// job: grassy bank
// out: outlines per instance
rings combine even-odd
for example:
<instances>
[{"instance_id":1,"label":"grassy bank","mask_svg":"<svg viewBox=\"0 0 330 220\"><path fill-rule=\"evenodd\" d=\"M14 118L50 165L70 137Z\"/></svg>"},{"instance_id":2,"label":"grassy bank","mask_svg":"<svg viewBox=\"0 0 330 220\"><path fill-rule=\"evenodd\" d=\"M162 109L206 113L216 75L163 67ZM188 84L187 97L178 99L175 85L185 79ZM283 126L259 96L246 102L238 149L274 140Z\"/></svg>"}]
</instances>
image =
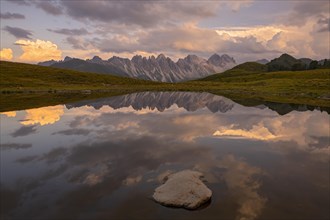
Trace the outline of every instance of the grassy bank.
<instances>
[{"instance_id":1,"label":"grassy bank","mask_svg":"<svg viewBox=\"0 0 330 220\"><path fill-rule=\"evenodd\" d=\"M82 100L123 94L142 91L180 91L209 92L215 94L222 95L241 102L245 100L266 101L286 103L303 104L318 106L330 107L330 70L326 69L299 71L266 72L264 65L253 63L247 63L236 67L223 73L214 75L198 80L180 83L163 83L147 81L102 74L89 73L25 64L0 61L0 88L1 92L0 111L5 111L16 110Z\"/></svg>"},{"instance_id":2,"label":"grassy bank","mask_svg":"<svg viewBox=\"0 0 330 220\"><path fill-rule=\"evenodd\" d=\"M330 69L323 69L299 71L266 72L263 65L255 63L246 63L223 73L210 76L200 80L193 81L187 83L197 87L204 87L213 93L226 95L232 98L238 98L242 99L246 98L277 102L316 105L330 107Z\"/></svg>"}]
</instances>

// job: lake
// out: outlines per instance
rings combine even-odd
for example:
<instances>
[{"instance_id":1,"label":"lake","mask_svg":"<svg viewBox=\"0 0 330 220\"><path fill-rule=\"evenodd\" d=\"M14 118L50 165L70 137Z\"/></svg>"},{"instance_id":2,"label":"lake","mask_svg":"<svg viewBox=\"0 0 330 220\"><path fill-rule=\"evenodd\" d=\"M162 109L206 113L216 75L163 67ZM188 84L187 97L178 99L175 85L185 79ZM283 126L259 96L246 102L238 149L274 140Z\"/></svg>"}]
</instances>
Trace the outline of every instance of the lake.
<instances>
[{"instance_id":1,"label":"lake","mask_svg":"<svg viewBox=\"0 0 330 220\"><path fill-rule=\"evenodd\" d=\"M1 219L215 219L251 220L256 219L329 219L330 194L329 187L329 110L316 107L273 103L244 106L224 97L203 93L167 92L145 92L128 95L81 102L1 113ZM205 184L213 191L212 202L194 211L165 207L153 201L152 195L166 174L178 172L186 169L195 170L204 174Z\"/></svg>"}]
</instances>

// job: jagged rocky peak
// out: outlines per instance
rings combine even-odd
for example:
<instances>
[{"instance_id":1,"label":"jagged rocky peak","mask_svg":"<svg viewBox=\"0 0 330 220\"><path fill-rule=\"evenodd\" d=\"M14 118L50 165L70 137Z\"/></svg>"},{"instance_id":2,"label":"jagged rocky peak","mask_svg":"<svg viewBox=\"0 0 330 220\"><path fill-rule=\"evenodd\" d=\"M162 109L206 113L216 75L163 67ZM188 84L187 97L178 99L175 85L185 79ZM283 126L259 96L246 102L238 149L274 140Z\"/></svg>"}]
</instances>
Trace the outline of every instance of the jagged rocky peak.
<instances>
[{"instance_id":1,"label":"jagged rocky peak","mask_svg":"<svg viewBox=\"0 0 330 220\"><path fill-rule=\"evenodd\" d=\"M153 56L149 56L149 60L154 61L156 60L155 56L151 55Z\"/></svg>"},{"instance_id":2,"label":"jagged rocky peak","mask_svg":"<svg viewBox=\"0 0 330 220\"><path fill-rule=\"evenodd\" d=\"M214 53L208 60L208 62L214 65L218 63L221 58L220 55L219 55L216 53Z\"/></svg>"},{"instance_id":3,"label":"jagged rocky peak","mask_svg":"<svg viewBox=\"0 0 330 220\"><path fill-rule=\"evenodd\" d=\"M132 57L131 61L135 63L140 62L138 61L142 61L143 57L140 55L136 55Z\"/></svg>"},{"instance_id":4,"label":"jagged rocky peak","mask_svg":"<svg viewBox=\"0 0 330 220\"><path fill-rule=\"evenodd\" d=\"M166 56L163 54L159 54L156 59L157 60L162 60L166 59Z\"/></svg>"},{"instance_id":5,"label":"jagged rocky peak","mask_svg":"<svg viewBox=\"0 0 330 220\"><path fill-rule=\"evenodd\" d=\"M235 59L226 54L224 54L221 56L216 53L214 54L208 59L208 63L209 63L215 66L224 66L228 64L236 64L235 60L233 60Z\"/></svg>"},{"instance_id":6,"label":"jagged rocky peak","mask_svg":"<svg viewBox=\"0 0 330 220\"><path fill-rule=\"evenodd\" d=\"M74 59L68 56L66 56L63 61L64 62L66 62L71 60Z\"/></svg>"},{"instance_id":7,"label":"jagged rocky peak","mask_svg":"<svg viewBox=\"0 0 330 220\"><path fill-rule=\"evenodd\" d=\"M94 56L91 60L91 61L96 62L104 61L98 56Z\"/></svg>"},{"instance_id":8,"label":"jagged rocky peak","mask_svg":"<svg viewBox=\"0 0 330 220\"><path fill-rule=\"evenodd\" d=\"M235 64L235 62L234 58L229 56L230 55L225 54L224 53L221 57L222 60L226 62L234 62Z\"/></svg>"},{"instance_id":9,"label":"jagged rocky peak","mask_svg":"<svg viewBox=\"0 0 330 220\"><path fill-rule=\"evenodd\" d=\"M197 64L202 62L205 61L203 58L199 57L196 55L188 55L188 56L184 58L184 60L190 63L195 63Z\"/></svg>"},{"instance_id":10,"label":"jagged rocky peak","mask_svg":"<svg viewBox=\"0 0 330 220\"><path fill-rule=\"evenodd\" d=\"M219 54L215 53L207 60L220 59L221 57Z\"/></svg>"},{"instance_id":11,"label":"jagged rocky peak","mask_svg":"<svg viewBox=\"0 0 330 220\"><path fill-rule=\"evenodd\" d=\"M100 57L96 56L91 59L83 60L77 59L77 62L65 62L76 58L67 57L61 62L58 63L50 62L43 65L53 65L57 67L77 70L81 71L105 73L113 74L121 76L165 82L176 82L200 78L216 73L222 72L235 66L235 61L227 55L219 56L218 54L214 54L209 60L213 60L211 62L201 57L194 55L189 55L186 57L175 62L171 58L164 55L165 54L160 54L156 57L154 56L144 57L140 55L136 55L130 59L113 56L113 57L107 60L102 60Z\"/></svg>"}]
</instances>

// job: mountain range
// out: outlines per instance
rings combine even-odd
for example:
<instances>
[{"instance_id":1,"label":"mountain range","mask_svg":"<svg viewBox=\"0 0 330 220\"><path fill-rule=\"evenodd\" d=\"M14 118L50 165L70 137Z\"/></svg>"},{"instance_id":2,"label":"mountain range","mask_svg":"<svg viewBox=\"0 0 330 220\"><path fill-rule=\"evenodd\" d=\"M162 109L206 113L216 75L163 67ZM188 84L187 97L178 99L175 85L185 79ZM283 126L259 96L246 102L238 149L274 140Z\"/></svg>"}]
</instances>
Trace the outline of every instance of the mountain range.
<instances>
[{"instance_id":1,"label":"mountain range","mask_svg":"<svg viewBox=\"0 0 330 220\"><path fill-rule=\"evenodd\" d=\"M311 58L303 58L297 59L294 57L288 54L283 54L279 57L274 59L267 63L266 63L269 72L276 71L296 71L312 69L325 68L330 68L330 62L328 59L318 60L320 61L309 59Z\"/></svg>"},{"instance_id":2,"label":"mountain range","mask_svg":"<svg viewBox=\"0 0 330 220\"><path fill-rule=\"evenodd\" d=\"M80 59L67 57L62 61L56 61L52 60L38 63L38 65L55 67L59 68L76 70L86 72L91 72L107 74L155 81L166 82L178 82L201 78L230 69L236 65L236 61L233 58L226 54L222 55L214 54L207 60L195 55L189 55L184 58L181 58L176 62L162 54L156 56L151 56L147 58L140 55L136 55L131 59L119 57L115 56L107 60L103 60L99 57L95 56L91 59L84 60Z\"/></svg>"},{"instance_id":3,"label":"mountain range","mask_svg":"<svg viewBox=\"0 0 330 220\"><path fill-rule=\"evenodd\" d=\"M237 103L224 97L205 92L201 93L193 92L142 92L138 93L134 93L126 95L97 99L65 104L67 109L76 108L87 106L93 107L95 109L100 109L104 106L109 106L114 109L118 109L127 107L131 107L137 111L147 109L156 110L162 112L174 105L184 109L187 111L192 112L196 111L200 109L207 108L210 112L215 113L219 112L224 113L232 110L236 104L251 107L255 107L261 109L268 108L276 112L280 115L284 115L289 113L292 111L298 111L302 112L307 111L312 111L316 109L319 111L325 111L329 113L330 109L326 107L319 107L306 105L292 104L269 102L263 102L252 104L248 102L246 103Z\"/></svg>"},{"instance_id":4,"label":"mountain range","mask_svg":"<svg viewBox=\"0 0 330 220\"><path fill-rule=\"evenodd\" d=\"M77 103L66 104L66 108L68 109L85 106L91 106L96 109L100 109L104 106L109 106L115 109L126 107L131 107L135 110L149 109L153 110L156 109L161 112L169 108L175 104L180 108L183 108L188 111L195 111L207 107L207 109L214 113L219 112L225 113L225 112L229 111L234 107L235 103L229 99L219 96L204 92L203 93L191 92L142 92L140 93L135 93L126 95L107 98L97 99L99 100L77 102Z\"/></svg>"}]
</instances>

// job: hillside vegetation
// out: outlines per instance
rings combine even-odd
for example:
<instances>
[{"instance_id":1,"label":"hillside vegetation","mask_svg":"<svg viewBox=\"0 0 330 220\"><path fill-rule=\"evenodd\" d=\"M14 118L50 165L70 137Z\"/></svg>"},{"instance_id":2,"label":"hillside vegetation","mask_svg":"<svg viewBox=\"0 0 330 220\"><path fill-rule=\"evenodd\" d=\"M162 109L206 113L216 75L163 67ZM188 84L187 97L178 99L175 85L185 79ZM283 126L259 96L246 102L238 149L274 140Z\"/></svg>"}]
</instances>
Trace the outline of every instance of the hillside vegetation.
<instances>
[{"instance_id":1,"label":"hillside vegetation","mask_svg":"<svg viewBox=\"0 0 330 220\"><path fill-rule=\"evenodd\" d=\"M202 86L211 90L221 87L224 91L226 88L232 90L231 95L239 97L254 97L258 99L269 100L279 102L285 102L322 105L325 106L330 106L330 69L321 69L298 71L287 71L267 72L267 67L265 65L249 62L237 66L230 70L191 82L192 84Z\"/></svg>"},{"instance_id":2,"label":"hillside vegetation","mask_svg":"<svg viewBox=\"0 0 330 220\"><path fill-rule=\"evenodd\" d=\"M57 68L34 65L29 64L0 61L0 87L2 92L6 91L10 92L11 91L38 90L66 90L95 89L113 89L119 86L124 86L135 87L149 85L156 85L160 83L149 81L139 80L126 77L120 77L111 75L92 73L81 72L72 70L66 70Z\"/></svg>"},{"instance_id":3,"label":"hillside vegetation","mask_svg":"<svg viewBox=\"0 0 330 220\"><path fill-rule=\"evenodd\" d=\"M223 73L213 75L199 80L177 83L162 83L107 75L92 73L85 73L76 71L26 64L8 62L0 61L0 78L1 104L0 111L11 109L24 109L27 104L30 108L33 102L35 106L64 103L68 101L96 98L142 91L183 91L206 92L225 96L236 101L267 101L285 103L306 104L316 106L330 107L330 69L320 69L300 71L291 71L267 72L266 65L250 62L239 65ZM87 91L92 94L86 94Z\"/></svg>"},{"instance_id":4,"label":"hillside vegetation","mask_svg":"<svg viewBox=\"0 0 330 220\"><path fill-rule=\"evenodd\" d=\"M196 80L199 81L220 81L224 79L224 78L231 77L242 76L244 77L248 75L258 73L267 72L267 66L265 65L254 62L247 62L236 66L233 68L222 73L215 74L202 79Z\"/></svg>"},{"instance_id":5,"label":"hillside vegetation","mask_svg":"<svg viewBox=\"0 0 330 220\"><path fill-rule=\"evenodd\" d=\"M327 59L319 61L306 58L297 59L292 56L288 54L282 54L281 56L272 60L268 63L266 64L268 72L269 71L299 71L304 70L323 69L330 68L330 60L327 60Z\"/></svg>"}]
</instances>

